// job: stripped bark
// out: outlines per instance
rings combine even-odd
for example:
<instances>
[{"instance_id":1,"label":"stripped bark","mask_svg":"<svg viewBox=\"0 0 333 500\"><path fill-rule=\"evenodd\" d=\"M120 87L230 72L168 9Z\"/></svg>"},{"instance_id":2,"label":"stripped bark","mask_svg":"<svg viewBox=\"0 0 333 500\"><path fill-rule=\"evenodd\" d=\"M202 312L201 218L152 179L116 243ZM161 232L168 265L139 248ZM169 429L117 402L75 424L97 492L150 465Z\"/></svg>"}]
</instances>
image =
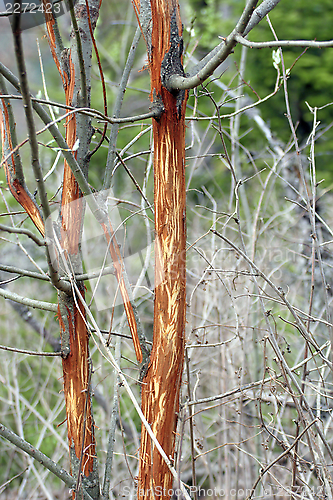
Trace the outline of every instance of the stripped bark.
<instances>
[{"instance_id":1,"label":"stripped bark","mask_svg":"<svg viewBox=\"0 0 333 500\"><path fill-rule=\"evenodd\" d=\"M142 363L143 359L143 350L145 354L145 362L148 354L144 340L141 348L139 337L138 326L138 322L133 305L132 297L129 294L130 286L125 272L124 263L116 237L112 227L111 221L109 219L108 224L102 224L102 226L114 267L116 276L119 286L120 291L130 330L138 363Z\"/></svg>"},{"instance_id":2,"label":"stripped bark","mask_svg":"<svg viewBox=\"0 0 333 500\"><path fill-rule=\"evenodd\" d=\"M0 98L0 125L2 148L2 157L8 186L12 194L18 203L22 206L33 222L40 233L44 236L44 222L39 208L34 198L28 190L23 173L22 164L17 146L18 146L16 137L15 122L12 111L12 107L8 98ZM5 95L8 93L5 85L3 76L0 74L0 94Z\"/></svg>"},{"instance_id":3,"label":"stripped bark","mask_svg":"<svg viewBox=\"0 0 333 500\"><path fill-rule=\"evenodd\" d=\"M147 351L141 330L138 324L139 320L136 314L128 282L121 253L110 221L106 217L103 221L99 220L105 235L114 265L117 279L134 345L136 356L139 363L143 361L143 349L145 360L147 356ZM73 95L81 89L75 89L77 80L75 73L79 73L80 69L77 63L75 68L70 53L67 49L60 51L56 38L56 34L54 30L55 20L51 14L45 14L47 23L48 37L50 49L61 77L66 96L66 105L73 106ZM82 223L81 206L79 190L74 174L65 160L62 206L62 227L67 228L69 224L80 227ZM66 121L66 140L69 147L73 147L78 136L80 140L80 150L88 151L92 134L90 122L84 115L70 115ZM90 2L88 14L86 7L86 0L76 3L75 9L77 14L78 22L83 21L85 25L80 27L86 35L81 40L87 40L91 43L91 35L90 30L94 29L97 19L100 2ZM91 155L81 157L80 166L86 174L88 167L87 162ZM90 61L85 60L87 52L85 49L83 56L86 70L90 69ZM77 246L79 242L72 241L69 245ZM81 102L82 107L88 106L88 102ZM42 0L45 4L50 0ZM76 134L76 126L80 131ZM82 138L86 139L82 145ZM91 46L88 52L91 55ZM70 238L76 238L73 234ZM139 336L141 340L141 348Z\"/></svg>"},{"instance_id":4,"label":"stripped bark","mask_svg":"<svg viewBox=\"0 0 333 500\"><path fill-rule=\"evenodd\" d=\"M150 363L142 386L142 410L154 433L168 457L173 457L174 453L180 388L184 356L184 333L186 302L185 298L186 270L186 224L185 203L186 199L185 180L185 109L187 96L185 92L169 92L163 85L171 74L184 74L182 66L182 27L179 14L178 2L174 0L156 0L146 1L132 0L147 44L151 82L152 99L162 101L165 110L159 120L153 119L154 149L154 192L156 243L155 248L155 293L154 316L154 337ZM152 499L158 496L164 499L170 498L168 491L172 486L173 478L167 466L159 453L153 445L144 426L142 425L138 498Z\"/></svg>"},{"instance_id":5,"label":"stripped bark","mask_svg":"<svg viewBox=\"0 0 333 500\"><path fill-rule=\"evenodd\" d=\"M94 499L99 497L99 488L95 452L94 426L91 411L89 354L87 329L84 319L84 311L80 309L74 297L59 291L58 313L61 331L62 343L64 389L66 404L70 453L71 471L76 479L77 491L73 490L73 498L83 498L83 492L79 487L81 483ZM45 231L44 222L38 206L26 187L21 161L18 153L14 119L12 114L10 102L3 97L0 102L0 121L2 140L2 152L8 185L14 197L22 206L40 232L44 237ZM82 268L79 257L80 227L82 223L83 205L79 200L80 192L74 177L66 162L63 187L62 209L61 242L74 272ZM79 87L79 82L75 81L75 69L69 54L67 70L61 73L65 91L67 104L80 105L73 99L75 84ZM76 141L76 115L67 120L66 138L71 149ZM0 94L7 94L2 75L0 81ZM53 28L53 22L50 18L47 23L49 33ZM90 138L87 142L89 146Z\"/></svg>"},{"instance_id":6,"label":"stripped bark","mask_svg":"<svg viewBox=\"0 0 333 500\"><path fill-rule=\"evenodd\" d=\"M76 492L73 490L73 499L84 497L80 485L95 499L99 498L99 485L97 469L96 448L91 400L91 372L89 352L89 338L85 318L85 312L78 298L60 292L58 296L58 313L60 326L63 361L63 379L70 453L71 474L76 478ZM59 60L60 51L56 42L55 21L51 14L46 14L47 33L51 51L62 80L67 105L76 107L88 106L90 101L89 90L85 96L84 88L90 84L90 73L92 50L92 44L86 4L84 0L76 2L75 13L84 50L81 54L76 38L70 49L63 49ZM80 247L85 204L77 182L66 160L64 166L63 187L61 205L59 237L62 251L70 270L76 274L82 273L82 265ZM66 142L71 150L79 140L79 146L74 153L75 158L86 176L88 172L88 156L92 133L90 117L73 114L66 118ZM99 1L89 0L90 23L94 29L98 18ZM85 67L85 75L80 74L80 56ZM82 284L78 287L84 299L84 288Z\"/></svg>"}]
</instances>

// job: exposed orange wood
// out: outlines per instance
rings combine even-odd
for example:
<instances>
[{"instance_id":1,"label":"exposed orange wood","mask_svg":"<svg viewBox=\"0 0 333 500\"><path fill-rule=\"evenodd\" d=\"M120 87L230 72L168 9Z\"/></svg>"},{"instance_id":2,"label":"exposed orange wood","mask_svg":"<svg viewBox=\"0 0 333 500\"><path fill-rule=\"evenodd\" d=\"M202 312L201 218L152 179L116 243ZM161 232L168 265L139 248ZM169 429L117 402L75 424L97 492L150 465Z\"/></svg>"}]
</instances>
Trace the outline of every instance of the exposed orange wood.
<instances>
[{"instance_id":1,"label":"exposed orange wood","mask_svg":"<svg viewBox=\"0 0 333 500\"><path fill-rule=\"evenodd\" d=\"M38 209L36 205L28 194L24 188L16 178L12 183L8 183L11 192L15 198L25 210L31 219L42 236L44 237L45 233L44 222ZM7 180L8 182L7 168L6 170Z\"/></svg>"},{"instance_id":2,"label":"exposed orange wood","mask_svg":"<svg viewBox=\"0 0 333 500\"><path fill-rule=\"evenodd\" d=\"M63 188L62 192L61 213L62 235L62 246L71 256L76 255L79 249L79 244L81 235L83 207L80 190L74 175L71 170L66 160L64 162ZM66 100L66 105L72 106L75 80L75 72L73 63L70 54L68 54L68 67L70 76L69 80L66 80L66 84L64 88ZM73 149L77 138L76 131L76 115L72 114L66 117L66 141L70 149ZM77 156L76 151L73 155Z\"/></svg>"},{"instance_id":3,"label":"exposed orange wood","mask_svg":"<svg viewBox=\"0 0 333 500\"><path fill-rule=\"evenodd\" d=\"M95 454L95 441L93 433L93 421L91 411L91 401L89 393L89 361L88 336L85 322L84 321L84 312L82 306L77 307L69 296L66 303L66 296L62 305L67 311L60 310L60 305L58 314L62 336L69 337L69 342L70 352L67 357L63 359L63 380L64 392L66 400L66 409L69 445L74 448L78 460L83 452L82 465L82 471L86 477L93 471L93 467Z\"/></svg>"},{"instance_id":4,"label":"exposed orange wood","mask_svg":"<svg viewBox=\"0 0 333 500\"><path fill-rule=\"evenodd\" d=\"M71 467L77 467L81 459L81 472L87 477L94 471L95 446L94 426L91 408L90 383L89 348L89 341L85 318L85 312L79 300L61 293L58 305L63 354L63 379L66 408L68 436L71 458ZM76 272L76 266L80 263L79 252L84 210L82 195L76 180L66 160L64 164L63 186L61 204L61 246ZM73 99L76 74L70 51L63 54L61 63L57 57L54 29L54 20L52 14L45 14L50 49L62 80L67 105L73 105ZM66 142L72 150L77 138L76 115L72 114L66 118ZM81 286L81 294L84 299L84 290ZM43 0L44 6L48 4L48 0Z\"/></svg>"},{"instance_id":5,"label":"exposed orange wood","mask_svg":"<svg viewBox=\"0 0 333 500\"><path fill-rule=\"evenodd\" d=\"M159 121L153 120L154 150L154 190L156 243L155 250L155 275L154 338L149 367L142 386L142 410L154 433L168 457L173 457L174 453L180 388L184 356L184 337L186 302L186 219L185 160L185 110L187 94L181 102L161 85L161 64L170 48L171 16L176 20L179 37L182 29L179 14L178 4L176 0L151 0L152 26L151 43L147 43L151 81L151 95L162 98L165 110ZM169 499L173 478L167 466L159 453L154 447L144 426L142 425L138 490L138 498L147 500L162 499ZM139 20L140 18L140 0L132 0Z\"/></svg>"},{"instance_id":6,"label":"exposed orange wood","mask_svg":"<svg viewBox=\"0 0 333 500\"><path fill-rule=\"evenodd\" d=\"M180 387L184 355L184 334L186 303L185 296L185 261L185 223L184 144L184 140L178 128L182 121L178 122L176 111L170 114L166 111L160 122L154 125L155 163L155 212L156 234L159 243L156 247L155 266L155 282L159 283L155 290L154 325L154 340L150 364L142 388L142 410L159 442L168 456L173 456L174 450ZM144 426L142 432L140 469L138 490L140 498L153 499L158 487L163 487L163 498L170 498L167 492L172 486L172 476L157 449L151 450L151 442ZM176 109L176 103L172 101L173 108Z\"/></svg>"},{"instance_id":7,"label":"exposed orange wood","mask_svg":"<svg viewBox=\"0 0 333 500\"><path fill-rule=\"evenodd\" d=\"M116 239L112 227L110 220L108 226L103 225L103 229L114 266L115 270L115 274L117 279L129 325L133 341L136 356L138 363L141 363L143 359L142 351L138 337L137 324L132 306L124 280L123 272L124 266L123 259Z\"/></svg>"},{"instance_id":8,"label":"exposed orange wood","mask_svg":"<svg viewBox=\"0 0 333 500\"><path fill-rule=\"evenodd\" d=\"M49 0L42 0L43 5L43 9L46 25L48 37L49 44L52 56L60 75L64 86L66 81L66 76L62 69L61 64L58 58L56 51L56 41L55 37L54 28L55 21L51 10L52 4Z\"/></svg>"},{"instance_id":9,"label":"exposed orange wood","mask_svg":"<svg viewBox=\"0 0 333 500\"><path fill-rule=\"evenodd\" d=\"M82 454L82 467L81 472L86 476L93 472L95 452L95 440L93 430L93 420L91 412L90 390L89 343L84 311L81 304L69 297L69 308L67 308L66 331L62 331L62 337L69 334L69 342L70 354L63 359L64 392L65 396L69 445L74 448L76 458L80 460ZM63 187L61 205L61 245L74 266L79 250L84 211L82 196L76 180L66 160L64 164ZM69 148L73 148L77 138L76 131L76 115L74 114L66 118L66 141ZM70 79L65 86L66 104L72 105L75 77L74 66L69 53L68 59L70 74ZM81 293L84 299L84 289L82 288Z\"/></svg>"},{"instance_id":10,"label":"exposed orange wood","mask_svg":"<svg viewBox=\"0 0 333 500\"><path fill-rule=\"evenodd\" d=\"M45 234L44 223L38 206L26 189L25 185L17 177L15 163L15 152L3 163L4 167L8 186L11 192L14 197L27 213L38 230L44 237ZM0 123L2 146L2 160L13 150L13 146L9 122L8 110L6 101L2 98L2 111L0 108Z\"/></svg>"},{"instance_id":11,"label":"exposed orange wood","mask_svg":"<svg viewBox=\"0 0 333 500\"><path fill-rule=\"evenodd\" d=\"M62 199L62 246L71 254L76 255L80 236L80 231L82 223L82 214L83 206L80 200L80 192L74 176L66 160L64 161L64 173ZM115 269L116 278L117 278L134 345L136 356L139 363L143 360L142 352L138 336L137 325L132 305L129 299L128 292L123 279L123 260L117 243L114 237L111 223L108 227L104 226L103 228L107 241L111 243L109 248ZM67 52L63 55L66 59L66 63L60 64L56 52L54 31L53 29L54 21L51 14L45 14L46 23L50 48L62 80L66 98L66 105L72 105L75 77L74 66L71 59L71 54ZM73 149L76 139L76 117L74 113L66 118L66 141L69 147ZM67 231L70 225L78 230ZM45 6L49 0L43 0Z\"/></svg>"}]
</instances>

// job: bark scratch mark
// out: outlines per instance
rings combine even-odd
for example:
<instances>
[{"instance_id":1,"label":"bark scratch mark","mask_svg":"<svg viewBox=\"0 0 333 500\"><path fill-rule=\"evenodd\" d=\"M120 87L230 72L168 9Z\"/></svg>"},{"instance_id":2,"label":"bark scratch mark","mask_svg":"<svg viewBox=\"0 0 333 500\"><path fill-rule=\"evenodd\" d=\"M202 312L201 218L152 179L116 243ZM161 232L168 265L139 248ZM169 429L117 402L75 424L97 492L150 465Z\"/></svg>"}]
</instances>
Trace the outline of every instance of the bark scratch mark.
<instances>
[{"instance_id":1,"label":"bark scratch mark","mask_svg":"<svg viewBox=\"0 0 333 500\"><path fill-rule=\"evenodd\" d=\"M154 323L154 341L149 365L142 389L142 407L144 414L159 442L168 456L172 457L174 452L179 396L184 355L185 299L185 253L186 231L184 214L186 198L185 183L185 124L184 119L187 94L180 95L170 93L164 85L169 74L181 72L182 31L177 0L151 0L151 40L146 40L148 51L151 82L151 99L155 96L162 99L165 110L159 120L153 120L154 148L154 186L156 243L155 254L155 281L158 285L155 290ZM172 486L172 476L158 451L154 448L144 427L142 426L138 499L153 500L162 486L162 499L169 499L168 491ZM147 33L142 25L146 17L141 15L142 1L132 0L145 37Z\"/></svg>"}]
</instances>

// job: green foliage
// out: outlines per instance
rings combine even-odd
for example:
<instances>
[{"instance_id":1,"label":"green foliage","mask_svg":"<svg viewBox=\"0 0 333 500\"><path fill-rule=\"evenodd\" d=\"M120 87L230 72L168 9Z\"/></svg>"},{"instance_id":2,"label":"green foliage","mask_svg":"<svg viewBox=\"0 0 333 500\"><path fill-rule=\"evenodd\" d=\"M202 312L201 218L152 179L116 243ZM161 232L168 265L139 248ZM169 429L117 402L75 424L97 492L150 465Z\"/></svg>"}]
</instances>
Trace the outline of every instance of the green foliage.
<instances>
[{"instance_id":1,"label":"green foliage","mask_svg":"<svg viewBox=\"0 0 333 500\"><path fill-rule=\"evenodd\" d=\"M308 108L306 102L312 107L321 107L331 102L332 75L333 69L333 49L308 49L304 54L301 48L283 49L284 62L286 70L294 65L288 80L288 90L293 121L297 126L297 133L301 146L305 146L313 125L313 117ZM296 0L285 5L281 2L269 15L278 39L289 39L328 40L332 38L333 6L329 0L318 2ZM189 18L194 20L195 38L200 38L199 47L207 51L218 43L217 35L225 36L231 31L244 5L244 1L230 2L221 2L217 0L190 0ZM273 91L276 79L276 70L272 65L272 49L247 50L245 79L260 97L264 97ZM291 134L285 114L286 108L283 88L276 95L263 104L259 108L263 118L270 126L274 134L286 144ZM331 184L333 180L330 157L332 153L333 132L329 130L324 137L317 141L317 169L320 179L326 178L326 185ZM267 22L263 20L247 37L254 41L266 41L275 39ZM330 126L333 119L333 107L329 106L319 111L320 129ZM262 141L258 133L252 133L250 139L251 149L260 150ZM234 61L239 64L241 50L239 45L235 50ZM248 87L244 86L243 93L248 94L254 100L258 99ZM232 75L229 70L223 79L228 84ZM227 62L229 69L235 68L230 57Z\"/></svg>"},{"instance_id":2,"label":"green foliage","mask_svg":"<svg viewBox=\"0 0 333 500\"><path fill-rule=\"evenodd\" d=\"M288 89L293 121L298 125L297 132L300 144L304 146L313 126L313 117L308 108L306 102L312 107L321 107L331 102L331 77L333 69L333 49L310 49L303 53L303 49L291 48L283 50L284 63L286 69L295 65L288 80ZM281 4L269 15L278 39L306 39L329 40L332 34L331 29L333 17L333 5L327 1L319 2L302 2L298 0L283 8ZM250 50L248 54L246 77L262 98L272 90L276 76L275 70L270 62L271 53L269 49L265 50ZM285 116L286 110L283 91L281 89L278 94L260 107L264 119L269 120L272 128L279 138L287 142L290 136L290 130ZM332 131L328 131L323 138L317 142L317 170L320 178L325 178L327 183L331 183L333 179L330 163L330 157L332 153ZM255 28L248 37L252 40L259 41L268 40L274 38L268 24L265 20ZM326 127L333 121L333 107L329 106L319 112L320 128Z\"/></svg>"}]
</instances>

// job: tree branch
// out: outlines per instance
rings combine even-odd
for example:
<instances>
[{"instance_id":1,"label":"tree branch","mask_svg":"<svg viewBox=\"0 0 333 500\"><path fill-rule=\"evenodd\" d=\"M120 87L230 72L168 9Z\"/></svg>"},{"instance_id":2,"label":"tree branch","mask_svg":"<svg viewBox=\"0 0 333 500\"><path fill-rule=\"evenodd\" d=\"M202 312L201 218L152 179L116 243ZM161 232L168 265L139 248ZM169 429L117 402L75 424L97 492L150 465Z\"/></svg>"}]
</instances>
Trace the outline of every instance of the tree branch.
<instances>
[{"instance_id":1,"label":"tree branch","mask_svg":"<svg viewBox=\"0 0 333 500\"><path fill-rule=\"evenodd\" d=\"M21 276L31 277L35 279L39 279L45 281L51 281L48 275L35 272L13 266L5 265L0 263L0 271L17 274ZM102 275L106 275L115 274L114 266L104 268L102 272L98 271L87 273L74 275L74 279L77 281L83 281L97 278ZM65 280L70 278L64 277L64 281Z\"/></svg>"},{"instance_id":2,"label":"tree branch","mask_svg":"<svg viewBox=\"0 0 333 500\"><path fill-rule=\"evenodd\" d=\"M223 38L223 41L217 46L189 71L188 76L174 75L170 76L167 83L169 89L178 90L192 89L198 86L210 76L211 76L217 67L232 53L235 46L239 43L247 47L252 48L295 47L307 47L316 48L333 47L333 40L325 41L320 41L298 40L294 41L290 40L263 42L250 42L244 38L260 21L269 12L278 4L280 0L266 0L253 12L254 7L257 1L249 1L242 15L235 28L227 38Z\"/></svg>"},{"instance_id":3,"label":"tree branch","mask_svg":"<svg viewBox=\"0 0 333 500\"><path fill-rule=\"evenodd\" d=\"M112 118L93 108L77 108L68 105L45 99L38 98L31 96L32 102L35 102L49 106L55 106L61 109L65 109L70 111L74 111L78 114L84 114L93 118L113 124L133 123L137 121L140 121L151 118L160 118L162 111L162 107L155 107L150 111L146 113L120 118ZM22 100L22 95L6 94L1 94L1 98L11 99L18 100Z\"/></svg>"},{"instance_id":4,"label":"tree branch","mask_svg":"<svg viewBox=\"0 0 333 500\"><path fill-rule=\"evenodd\" d=\"M30 95L27 77L27 72L25 63L21 32L21 14L19 13L13 15L13 25L12 27L16 60L20 77L20 84L22 96L28 131L29 142L31 150L31 161L41 202L42 209L45 220L49 217L51 213L48 201L41 168L39 160L38 144Z\"/></svg>"},{"instance_id":5,"label":"tree branch","mask_svg":"<svg viewBox=\"0 0 333 500\"><path fill-rule=\"evenodd\" d=\"M8 226L1 224L0 225L0 231L9 232L7 233L23 234L27 236L33 240L38 246L45 246L45 241L41 240L33 233L29 230L24 228L20 228Z\"/></svg>"},{"instance_id":6,"label":"tree branch","mask_svg":"<svg viewBox=\"0 0 333 500\"><path fill-rule=\"evenodd\" d=\"M115 159L117 137L119 128L118 126L120 113L127 84L130 73L134 62L134 58L141 35L140 27L138 27L135 33L124 69L113 109L113 117L114 123L111 127L109 142L109 146L105 172L103 185L103 189L108 190L111 185L112 173L114 165Z\"/></svg>"},{"instance_id":7,"label":"tree branch","mask_svg":"<svg viewBox=\"0 0 333 500\"><path fill-rule=\"evenodd\" d=\"M280 1L281 0L264 0L255 10L251 17L251 18L243 34L245 36L277 5Z\"/></svg>"},{"instance_id":8,"label":"tree branch","mask_svg":"<svg viewBox=\"0 0 333 500\"><path fill-rule=\"evenodd\" d=\"M2 160L1 164L4 164L7 181L8 186L13 196L24 209L42 235L44 232L44 224L39 207L35 199L31 194L26 185L20 154L18 150L18 145L16 131L16 125L13 110L10 101L5 98L1 98L0 103L0 125L2 129ZM7 94L4 76L0 74L0 95Z\"/></svg>"},{"instance_id":9,"label":"tree branch","mask_svg":"<svg viewBox=\"0 0 333 500\"><path fill-rule=\"evenodd\" d=\"M47 274L43 274L36 272L23 269L13 266L2 264L0 264L0 271L17 274L21 276L25 276L46 281L50 281L50 279L48 275Z\"/></svg>"},{"instance_id":10,"label":"tree branch","mask_svg":"<svg viewBox=\"0 0 333 500\"><path fill-rule=\"evenodd\" d=\"M114 453L115 435L118 413L118 396L117 392L120 381L119 376L116 376L114 381L113 388L114 393L113 396L112 408L110 420L110 424L108 434L107 457L106 455L104 478L102 492L102 500L109 500L111 477ZM120 348L120 340L118 337L116 344L115 358L118 365L120 365L120 359L121 355Z\"/></svg>"},{"instance_id":11,"label":"tree branch","mask_svg":"<svg viewBox=\"0 0 333 500\"><path fill-rule=\"evenodd\" d=\"M75 488L76 482L74 478L67 473L64 469L60 467L48 457L34 447L29 443L21 438L2 424L0 424L0 435L9 441L17 447L29 455L43 465L47 469L60 479L70 488ZM92 497L83 489L84 498L87 500L92 500Z\"/></svg>"},{"instance_id":12,"label":"tree branch","mask_svg":"<svg viewBox=\"0 0 333 500\"><path fill-rule=\"evenodd\" d=\"M169 77L167 81L167 86L169 90L183 90L195 88L205 81L208 77L212 75L216 68L232 53L234 48L237 44L236 35L243 34L248 24L258 0L249 0L236 26L229 36L217 47L208 55L203 59L207 61L203 67L200 62L198 67L192 69L193 76L186 77L174 74Z\"/></svg>"},{"instance_id":13,"label":"tree branch","mask_svg":"<svg viewBox=\"0 0 333 500\"><path fill-rule=\"evenodd\" d=\"M258 2L258 0L248 0L248 1L240 18L235 28L237 32L243 34L248 25L249 22L254 12L254 10Z\"/></svg>"},{"instance_id":14,"label":"tree branch","mask_svg":"<svg viewBox=\"0 0 333 500\"><path fill-rule=\"evenodd\" d=\"M17 144L16 126L12 108L9 102L6 97L7 91L3 75L1 75L0 80L0 88L1 100L4 99L4 103L6 107L8 114L8 130L6 135L8 136L8 143L9 141L9 135L11 140L11 145L15 148ZM26 188L24 175L22 165L21 159L18 150L12 156L15 171L15 175L21 184ZM3 151L3 156L6 156L5 151ZM9 144L8 145L8 149L10 149Z\"/></svg>"},{"instance_id":15,"label":"tree branch","mask_svg":"<svg viewBox=\"0 0 333 500\"><path fill-rule=\"evenodd\" d=\"M80 33L80 29L77 22L75 9L73 0L69 0L70 12L71 20L76 42L76 51L80 69L81 99L83 106L87 106L89 101L88 91L87 86L87 80L83 50ZM82 8L80 4L79 8ZM86 33L83 34L86 35Z\"/></svg>"},{"instance_id":16,"label":"tree branch","mask_svg":"<svg viewBox=\"0 0 333 500\"><path fill-rule=\"evenodd\" d=\"M316 418L306 426L304 430L296 437L291 445L286 449L268 465L260 470L260 473L252 488L250 493L246 498L246 500L251 500L254 494L256 488L262 478L270 468L274 465L285 456L289 454L293 447L295 447L302 437L309 429L314 424L319 420Z\"/></svg>"},{"instance_id":17,"label":"tree branch","mask_svg":"<svg viewBox=\"0 0 333 500\"><path fill-rule=\"evenodd\" d=\"M33 114L33 110L27 77L27 73L24 56L21 32L21 13L13 15L13 23L12 27L16 60L20 77L20 85L23 101L25 115L27 124L29 143L31 151L31 162L34 174L41 203L42 212L44 217L44 235L52 235L52 228L51 213L39 158L39 154L37 137ZM57 289L68 293L72 292L69 284L61 280L57 269L54 265L51 258L48 247L46 247L46 255L48 263L49 272L52 283ZM18 3L21 5L21 1Z\"/></svg>"},{"instance_id":18,"label":"tree branch","mask_svg":"<svg viewBox=\"0 0 333 500\"><path fill-rule=\"evenodd\" d=\"M17 302L9 301L11 306L21 318L27 324L47 342L49 343L55 352L61 352L61 344L60 339L53 336L48 330L33 314L29 307Z\"/></svg>"},{"instance_id":19,"label":"tree branch","mask_svg":"<svg viewBox=\"0 0 333 500\"><path fill-rule=\"evenodd\" d=\"M58 312L58 308L57 304L50 303L33 299L31 299L19 295L14 292L0 288L0 296L25 305L31 307L56 313Z\"/></svg>"},{"instance_id":20,"label":"tree branch","mask_svg":"<svg viewBox=\"0 0 333 500\"><path fill-rule=\"evenodd\" d=\"M318 48L333 47L333 40L326 41L322 41L298 40L288 40L261 42L253 42L246 39L242 36L240 34L236 34L234 38L239 43L247 47L252 48L260 49L265 48L271 48L278 47L276 48L289 47L301 47Z\"/></svg>"},{"instance_id":21,"label":"tree branch","mask_svg":"<svg viewBox=\"0 0 333 500\"><path fill-rule=\"evenodd\" d=\"M37 102L33 100L32 104L35 111L48 128L55 141L61 150L63 155L70 167L84 195L92 195L92 191L80 167L67 143L58 128L45 109ZM21 93L21 87L18 78L5 66L0 61L0 71L5 78L15 87L17 91Z\"/></svg>"},{"instance_id":22,"label":"tree branch","mask_svg":"<svg viewBox=\"0 0 333 500\"><path fill-rule=\"evenodd\" d=\"M0 345L0 349L12 352L25 354L28 355L42 356L51 357L58 356L58 357L62 355L61 352L42 352L32 351L10 347L8 346Z\"/></svg>"},{"instance_id":23,"label":"tree branch","mask_svg":"<svg viewBox=\"0 0 333 500\"><path fill-rule=\"evenodd\" d=\"M206 398L189 401L186 404L189 406L196 405L213 402L218 400L222 400L240 392L244 393L249 390L277 380L282 377L282 373L259 380L243 385L237 387L227 392ZM315 356L320 354L320 352L327 348L328 343L327 342L318 349L320 350L315 350L310 356L304 359L299 363L290 368L290 372L296 372L303 366L311 360L313 360Z\"/></svg>"},{"instance_id":24,"label":"tree branch","mask_svg":"<svg viewBox=\"0 0 333 500\"><path fill-rule=\"evenodd\" d=\"M295 311L293 307L287 298L282 288L275 285L255 264L247 255L230 240L222 234L217 231L213 229L210 229L210 233L211 232L220 238L224 241L235 250L239 252L240 254L251 267L255 270L257 274L265 280L278 296L286 306L291 313L295 320L295 325L299 331L303 336L315 349L319 350L319 346L317 342L310 333L308 333L302 321ZM326 362L332 370L332 363L329 362L329 360L325 359Z\"/></svg>"}]
</instances>

